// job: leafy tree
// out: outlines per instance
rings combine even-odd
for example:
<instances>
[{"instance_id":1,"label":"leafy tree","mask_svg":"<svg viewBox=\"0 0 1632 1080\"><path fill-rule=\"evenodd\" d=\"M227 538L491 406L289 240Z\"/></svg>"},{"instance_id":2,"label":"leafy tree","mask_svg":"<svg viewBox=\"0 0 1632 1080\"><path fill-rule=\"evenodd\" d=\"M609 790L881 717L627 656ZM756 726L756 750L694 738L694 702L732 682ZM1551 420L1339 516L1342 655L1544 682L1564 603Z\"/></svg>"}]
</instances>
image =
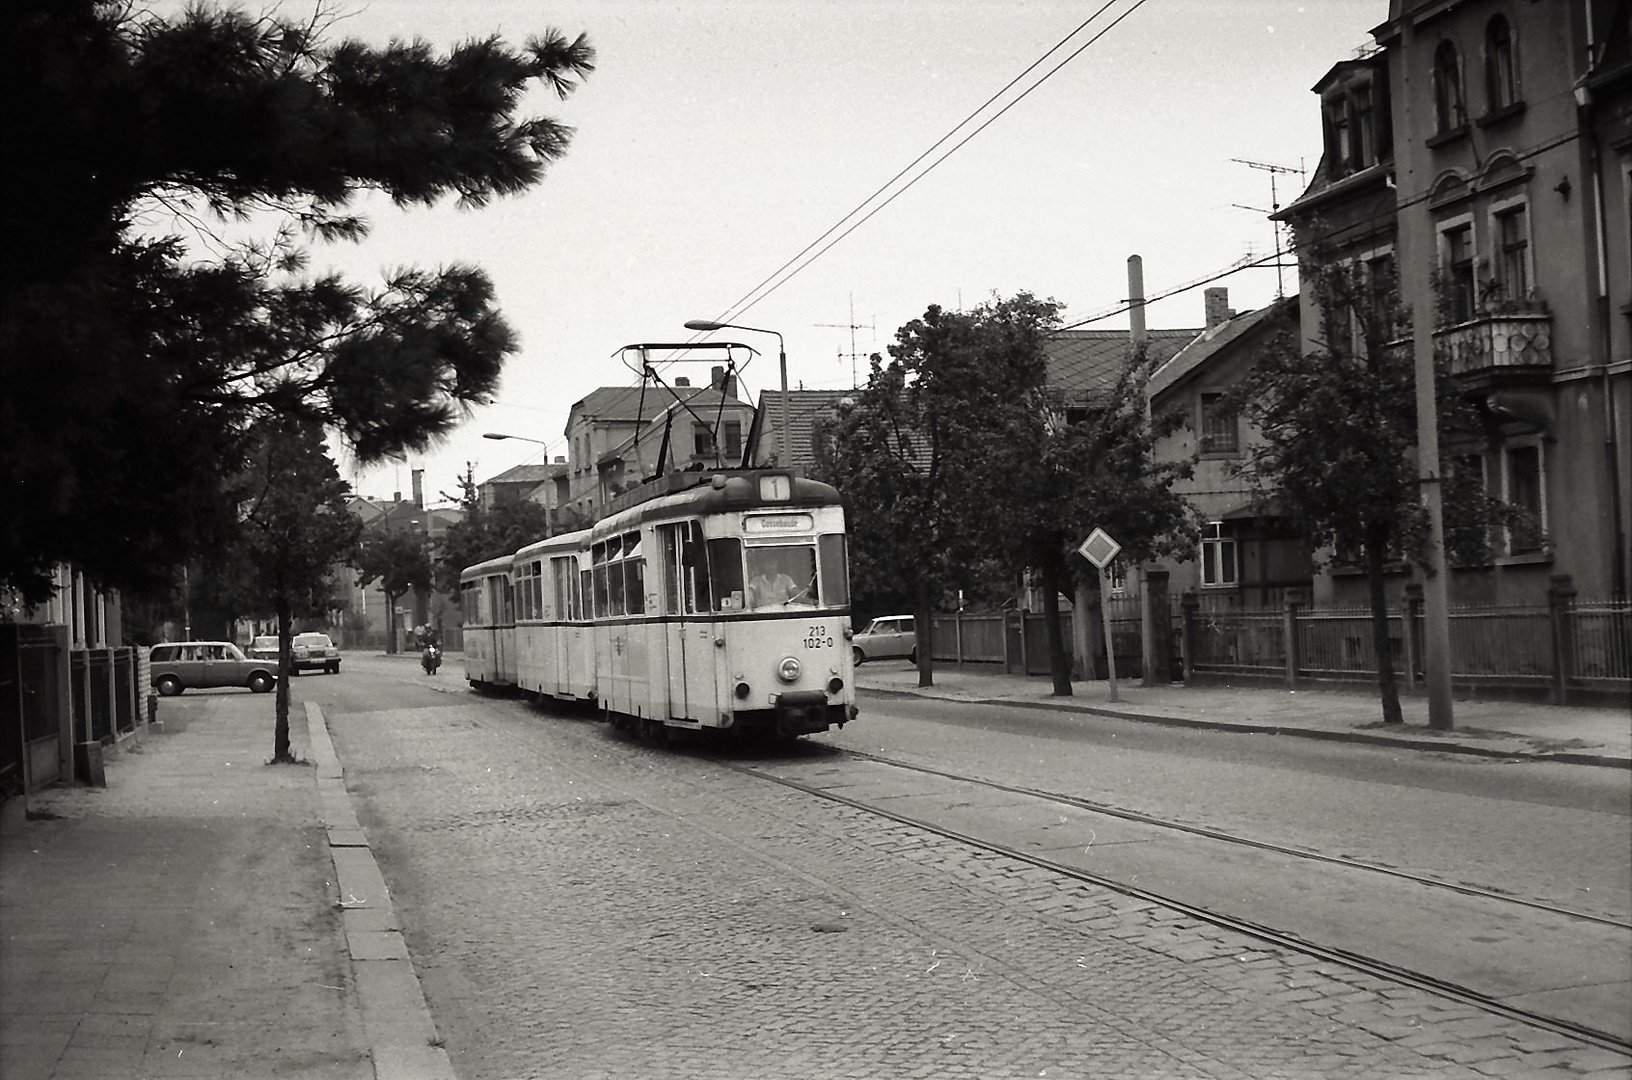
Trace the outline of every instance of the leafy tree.
<instances>
[{"instance_id":1,"label":"leafy tree","mask_svg":"<svg viewBox=\"0 0 1632 1080\"><path fill-rule=\"evenodd\" d=\"M347 241L368 231L350 204L357 191L382 191L399 206L432 205L451 193L470 209L533 186L568 146L570 131L548 117L518 117L523 91L537 83L564 97L594 66L590 46L550 31L517 50L494 38L468 42L439 57L424 43L326 44L319 25L194 5L171 17L118 0L18 0L0 12L0 70L11 106L11 155L29 166L8 171L0 222L9 246L0 281L0 487L13 511L0 524L0 579L35 604L50 594L50 564L72 559L104 585L136 590L164 585L173 570L231 525L232 502L221 494L222 461L239 462L238 441L258 417L280 415L319 422L343 434L364 462L426 446L496 386L502 362L517 346L485 275L473 266L401 270L374 290L331 276L307 278L300 236ZM211 218L254 227L270 220L264 240L232 243L208 231Z\"/></svg>"},{"instance_id":2,"label":"leafy tree","mask_svg":"<svg viewBox=\"0 0 1632 1080\"><path fill-rule=\"evenodd\" d=\"M276 690L274 761L291 761L288 720L293 622L296 617L324 614L335 606L336 568L355 559L360 525L345 503L348 488L327 451L320 426L310 421L278 416L256 426L249 467L243 479L240 542L236 545L237 569L246 605L275 613L279 643L279 678Z\"/></svg>"},{"instance_id":3,"label":"leafy tree","mask_svg":"<svg viewBox=\"0 0 1632 1080\"><path fill-rule=\"evenodd\" d=\"M1080 407L1066 408L1050 393L1017 417L1018 438L1006 446L1013 481L999 493L1024 563L1037 573L1042 593L1054 696L1071 696L1071 661L1061 628L1058 594L1070 588L1073 569L1093 571L1074 551L1091 529L1101 527L1123 547L1122 558L1134 564L1165 556L1185 558L1195 549L1196 514L1173 484L1192 475L1192 461L1157 461L1155 443L1183 421L1176 415L1153 421L1148 414L1145 387L1152 368L1142 351L1131 353L1113 385Z\"/></svg>"},{"instance_id":4,"label":"leafy tree","mask_svg":"<svg viewBox=\"0 0 1632 1080\"><path fill-rule=\"evenodd\" d=\"M461 480L461 520L450 526L440 539L436 568L437 586L457 603L460 597L460 575L465 568L515 551L552 534L549 513L546 507L530 501L505 502L491 507L484 507L478 495L472 468L468 466Z\"/></svg>"},{"instance_id":5,"label":"leafy tree","mask_svg":"<svg viewBox=\"0 0 1632 1080\"><path fill-rule=\"evenodd\" d=\"M1039 384L1025 353L1027 341L1015 331L1040 305L1023 293L1010 301L995 301L970 312L950 312L936 306L897 331L888 365L875 356L868 384L832 426L832 451L822 468L841 493L847 509L853 582L858 593L907 599L917 618L919 685L932 685L931 617L939 598L988 566L994 537L1007 534L1002 519L1007 506L999 494L1011 480L1002 470L1011 459L1002 449L1014 439L1018 400Z\"/></svg>"},{"instance_id":6,"label":"leafy tree","mask_svg":"<svg viewBox=\"0 0 1632 1080\"><path fill-rule=\"evenodd\" d=\"M433 564L428 538L417 530L385 528L370 531L363 537L357 563L359 586L366 586L378 580L385 595L387 612L393 612L398 599L413 590L430 588L433 580ZM387 652L396 652L396 634L391 632L387 640Z\"/></svg>"},{"instance_id":7,"label":"leafy tree","mask_svg":"<svg viewBox=\"0 0 1632 1080\"><path fill-rule=\"evenodd\" d=\"M1415 366L1409 346L1409 316L1400 305L1395 274L1324 259L1318 247L1305 266L1303 295L1321 312L1322 334L1318 347L1305 353L1296 332L1284 334L1258 357L1249 373L1231 392L1235 405L1263 438L1248 449L1242 470L1262 491L1276 495L1288 516L1306 531L1313 545L1362 562L1366 572L1383 719L1390 724L1403 723L1388 626L1385 586L1389 564L1418 556L1427 541L1426 513L1420 498L1416 464ZM1487 495L1474 480L1448 471L1443 480L1448 563L1481 561L1492 530L1514 518L1511 509ZM1438 358L1437 401L1441 439L1479 433L1478 415L1452 384L1443 358Z\"/></svg>"}]
</instances>

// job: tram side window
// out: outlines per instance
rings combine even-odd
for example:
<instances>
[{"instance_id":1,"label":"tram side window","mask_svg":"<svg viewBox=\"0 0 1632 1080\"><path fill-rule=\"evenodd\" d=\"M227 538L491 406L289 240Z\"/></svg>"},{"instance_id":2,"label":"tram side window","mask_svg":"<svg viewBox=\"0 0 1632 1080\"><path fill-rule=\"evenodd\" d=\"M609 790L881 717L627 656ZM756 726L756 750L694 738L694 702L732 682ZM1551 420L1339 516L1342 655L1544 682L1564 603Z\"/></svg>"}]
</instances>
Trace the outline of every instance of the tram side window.
<instances>
[{"instance_id":1,"label":"tram side window","mask_svg":"<svg viewBox=\"0 0 1632 1080\"><path fill-rule=\"evenodd\" d=\"M684 611L689 614L712 611L716 609L709 570L707 548L700 521L693 520L685 524L685 538L682 545L682 586L684 590Z\"/></svg>"},{"instance_id":2,"label":"tram side window","mask_svg":"<svg viewBox=\"0 0 1632 1080\"><path fill-rule=\"evenodd\" d=\"M824 603L831 606L845 605L849 603L846 540L844 534L829 534L818 537L818 547Z\"/></svg>"},{"instance_id":3,"label":"tram side window","mask_svg":"<svg viewBox=\"0 0 1632 1080\"><path fill-rule=\"evenodd\" d=\"M616 616L626 614L625 585L622 565L623 537L619 536L607 540L607 574L608 614Z\"/></svg>"},{"instance_id":4,"label":"tram side window","mask_svg":"<svg viewBox=\"0 0 1632 1080\"><path fill-rule=\"evenodd\" d=\"M707 541L707 552L711 591L718 609L724 611L744 609L744 597L742 547L740 540L733 537L723 538L712 538Z\"/></svg>"},{"instance_id":5,"label":"tram side window","mask_svg":"<svg viewBox=\"0 0 1632 1080\"><path fill-rule=\"evenodd\" d=\"M511 582L507 577L493 579L500 585L499 594L501 602L501 613L498 621L500 625L510 625L514 623L514 590Z\"/></svg>"},{"instance_id":6,"label":"tram side window","mask_svg":"<svg viewBox=\"0 0 1632 1080\"><path fill-rule=\"evenodd\" d=\"M576 571L571 558L552 558L551 563L551 571L555 609L555 618L559 620L568 620L577 618L574 599L571 594L576 583Z\"/></svg>"},{"instance_id":7,"label":"tram side window","mask_svg":"<svg viewBox=\"0 0 1632 1080\"><path fill-rule=\"evenodd\" d=\"M542 583L542 561L534 561L529 564L529 576L528 585L529 593L528 606L529 610L528 617L534 619L542 619L544 615L544 609Z\"/></svg>"},{"instance_id":8,"label":"tram side window","mask_svg":"<svg viewBox=\"0 0 1632 1080\"><path fill-rule=\"evenodd\" d=\"M623 546L624 563L623 568L626 609L629 614L643 614L645 610L644 559L641 534L637 531L625 534Z\"/></svg>"},{"instance_id":9,"label":"tram side window","mask_svg":"<svg viewBox=\"0 0 1632 1080\"><path fill-rule=\"evenodd\" d=\"M661 567L661 577L662 609L665 614L679 614L681 601L680 590L680 535L682 524L670 524L658 526Z\"/></svg>"},{"instance_id":10,"label":"tram side window","mask_svg":"<svg viewBox=\"0 0 1632 1080\"><path fill-rule=\"evenodd\" d=\"M607 556L607 546L604 542L594 545L592 552L593 614L595 618L605 617L608 613Z\"/></svg>"}]
</instances>

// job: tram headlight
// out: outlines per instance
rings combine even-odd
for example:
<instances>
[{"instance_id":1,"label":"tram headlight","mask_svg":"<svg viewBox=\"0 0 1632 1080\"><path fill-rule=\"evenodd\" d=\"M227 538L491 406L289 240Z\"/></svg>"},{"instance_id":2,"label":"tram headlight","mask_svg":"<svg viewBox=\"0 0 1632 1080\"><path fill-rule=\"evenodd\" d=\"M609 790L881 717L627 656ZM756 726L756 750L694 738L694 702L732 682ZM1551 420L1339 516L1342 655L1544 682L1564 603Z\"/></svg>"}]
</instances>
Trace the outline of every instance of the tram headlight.
<instances>
[{"instance_id":1,"label":"tram headlight","mask_svg":"<svg viewBox=\"0 0 1632 1080\"><path fill-rule=\"evenodd\" d=\"M790 656L782 659L777 668L777 675L783 681L790 684L795 682L800 678L801 666L797 658Z\"/></svg>"}]
</instances>

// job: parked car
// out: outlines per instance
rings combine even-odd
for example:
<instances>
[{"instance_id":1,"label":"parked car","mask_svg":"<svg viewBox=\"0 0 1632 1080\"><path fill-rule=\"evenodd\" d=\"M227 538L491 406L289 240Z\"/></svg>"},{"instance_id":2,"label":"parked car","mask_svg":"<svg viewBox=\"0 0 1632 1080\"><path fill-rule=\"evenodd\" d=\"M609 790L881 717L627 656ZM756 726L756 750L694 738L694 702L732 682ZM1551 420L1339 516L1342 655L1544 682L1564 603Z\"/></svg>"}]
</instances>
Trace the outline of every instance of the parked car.
<instances>
[{"instance_id":1,"label":"parked car","mask_svg":"<svg viewBox=\"0 0 1632 1080\"><path fill-rule=\"evenodd\" d=\"M162 696L174 696L188 689L228 687L246 687L256 693L264 693L272 689L276 681L276 660L249 659L233 642L197 641L154 645L150 650L151 684Z\"/></svg>"},{"instance_id":2,"label":"parked car","mask_svg":"<svg viewBox=\"0 0 1632 1080\"><path fill-rule=\"evenodd\" d=\"M916 664L915 618L911 615L891 615L875 618L864 630L853 635L852 648L855 663L859 664L869 660L893 658L906 658Z\"/></svg>"},{"instance_id":3,"label":"parked car","mask_svg":"<svg viewBox=\"0 0 1632 1080\"><path fill-rule=\"evenodd\" d=\"M295 634L292 643L291 667L293 671L321 670L331 674L339 674L341 659L340 652L327 634L316 632Z\"/></svg>"},{"instance_id":4,"label":"parked car","mask_svg":"<svg viewBox=\"0 0 1632 1080\"><path fill-rule=\"evenodd\" d=\"M252 659L260 659L276 661L278 654L278 638L274 635L260 635L253 638L245 651L248 657Z\"/></svg>"}]
</instances>

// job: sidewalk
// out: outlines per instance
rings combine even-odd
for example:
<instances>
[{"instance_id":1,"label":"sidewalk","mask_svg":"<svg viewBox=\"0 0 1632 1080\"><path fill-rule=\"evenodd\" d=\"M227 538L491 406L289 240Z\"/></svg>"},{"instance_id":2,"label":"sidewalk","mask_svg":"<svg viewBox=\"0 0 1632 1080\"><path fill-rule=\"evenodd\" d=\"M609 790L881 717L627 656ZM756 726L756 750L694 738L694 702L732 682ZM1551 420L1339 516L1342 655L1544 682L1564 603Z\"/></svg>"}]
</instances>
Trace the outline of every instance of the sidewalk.
<instances>
[{"instance_id":1,"label":"sidewalk","mask_svg":"<svg viewBox=\"0 0 1632 1080\"><path fill-rule=\"evenodd\" d=\"M29 798L30 819L0 839L0 1075L10 1080L119 1080L125 1078L302 1076L338 1080L373 1080L375 1072L342 927L339 895L312 765L271 765L273 713L265 695L201 695L166 700L160 714L166 729L125 740L107 757L107 788L55 787ZM296 757L310 757L307 718L296 705L289 725Z\"/></svg>"},{"instance_id":2,"label":"sidewalk","mask_svg":"<svg viewBox=\"0 0 1632 1080\"><path fill-rule=\"evenodd\" d=\"M1136 680L1118 680L1119 702L1111 703L1106 681L1073 681L1071 698L1054 697L1048 676L1021 676L951 665L935 666L932 687L919 688L917 669L904 661L874 661L856 667L857 689L1079 713L1174 725L1303 737L1499 757L1516 757L1632 769L1632 713L1614 708L1563 707L1504 701L1455 701L1453 709L1454 731L1440 732L1429 729L1427 699L1402 695L1403 727L1383 725L1378 693L1357 688L1288 690L1258 686L1189 686L1141 687Z\"/></svg>"}]
</instances>

